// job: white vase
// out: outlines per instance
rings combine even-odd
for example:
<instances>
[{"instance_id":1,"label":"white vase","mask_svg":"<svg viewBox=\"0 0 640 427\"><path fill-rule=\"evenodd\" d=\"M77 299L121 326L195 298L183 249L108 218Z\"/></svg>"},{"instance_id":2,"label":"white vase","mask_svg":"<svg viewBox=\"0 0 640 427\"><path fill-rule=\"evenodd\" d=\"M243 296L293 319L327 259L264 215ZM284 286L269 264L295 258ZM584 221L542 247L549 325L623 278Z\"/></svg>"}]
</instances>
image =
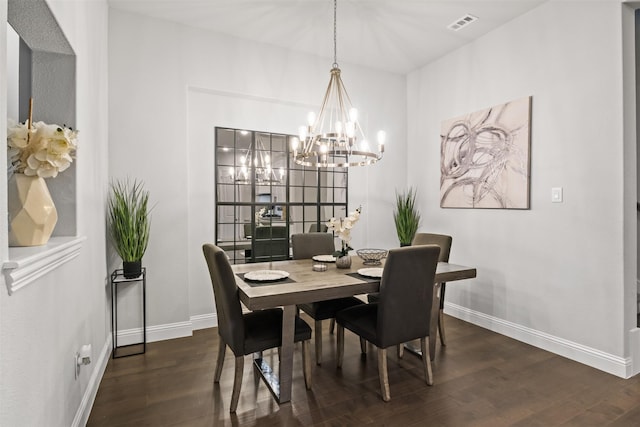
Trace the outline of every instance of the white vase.
<instances>
[{"instance_id":1,"label":"white vase","mask_svg":"<svg viewBox=\"0 0 640 427\"><path fill-rule=\"evenodd\" d=\"M47 244L57 222L57 211L44 178L36 177L15 173L8 182L9 246L35 246Z\"/></svg>"}]
</instances>

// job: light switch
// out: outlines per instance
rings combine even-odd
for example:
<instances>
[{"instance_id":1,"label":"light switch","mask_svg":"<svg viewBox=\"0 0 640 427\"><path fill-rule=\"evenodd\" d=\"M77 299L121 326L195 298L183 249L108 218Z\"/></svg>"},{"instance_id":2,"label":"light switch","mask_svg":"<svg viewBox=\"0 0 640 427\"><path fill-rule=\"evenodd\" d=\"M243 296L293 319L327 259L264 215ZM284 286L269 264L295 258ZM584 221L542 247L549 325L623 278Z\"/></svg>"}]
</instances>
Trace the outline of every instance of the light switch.
<instances>
[{"instance_id":1,"label":"light switch","mask_svg":"<svg viewBox=\"0 0 640 427\"><path fill-rule=\"evenodd\" d=\"M563 188L561 187L555 187L551 189L551 201L554 203L561 203L563 200Z\"/></svg>"}]
</instances>

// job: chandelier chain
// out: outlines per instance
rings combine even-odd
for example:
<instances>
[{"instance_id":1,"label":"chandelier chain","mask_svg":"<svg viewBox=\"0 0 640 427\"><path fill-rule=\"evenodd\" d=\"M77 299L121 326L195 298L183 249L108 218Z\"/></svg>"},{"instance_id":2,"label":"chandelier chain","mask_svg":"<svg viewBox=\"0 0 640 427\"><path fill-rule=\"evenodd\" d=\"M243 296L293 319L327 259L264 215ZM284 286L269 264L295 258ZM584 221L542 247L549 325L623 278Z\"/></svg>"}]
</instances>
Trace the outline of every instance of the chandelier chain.
<instances>
[{"instance_id":1,"label":"chandelier chain","mask_svg":"<svg viewBox=\"0 0 640 427\"><path fill-rule=\"evenodd\" d=\"M334 0L334 26L333 30L334 34L334 62L333 66L336 67L338 66L337 61L337 0Z\"/></svg>"}]
</instances>

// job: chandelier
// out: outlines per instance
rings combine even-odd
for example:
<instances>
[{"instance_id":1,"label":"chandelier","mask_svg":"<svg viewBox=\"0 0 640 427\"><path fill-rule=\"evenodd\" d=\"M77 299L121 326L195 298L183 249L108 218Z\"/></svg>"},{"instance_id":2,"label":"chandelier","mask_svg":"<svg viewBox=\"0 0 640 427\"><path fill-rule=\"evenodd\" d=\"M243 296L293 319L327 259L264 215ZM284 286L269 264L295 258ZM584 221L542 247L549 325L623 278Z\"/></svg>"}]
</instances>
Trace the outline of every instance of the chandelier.
<instances>
[{"instance_id":1,"label":"chandelier","mask_svg":"<svg viewBox=\"0 0 640 427\"><path fill-rule=\"evenodd\" d=\"M377 137L377 151L373 150L366 138L358 120L358 111L352 105L341 78L341 71L337 63L337 0L334 0L334 25L333 29L334 53L334 60L330 74L330 80L318 114L310 112L307 118L307 125L299 127L299 139L293 138L291 145L294 161L300 165L316 167L344 167L372 165L382 158L384 152L385 132L379 131Z\"/></svg>"},{"instance_id":2,"label":"chandelier","mask_svg":"<svg viewBox=\"0 0 640 427\"><path fill-rule=\"evenodd\" d=\"M235 182L241 184L250 184L252 173L255 178L255 182L259 184L280 183L284 182L285 174L284 167L279 167L277 171L273 169L270 154L265 148L259 135L254 142L250 144L248 149L240 156L239 161L240 167L235 178Z\"/></svg>"}]
</instances>

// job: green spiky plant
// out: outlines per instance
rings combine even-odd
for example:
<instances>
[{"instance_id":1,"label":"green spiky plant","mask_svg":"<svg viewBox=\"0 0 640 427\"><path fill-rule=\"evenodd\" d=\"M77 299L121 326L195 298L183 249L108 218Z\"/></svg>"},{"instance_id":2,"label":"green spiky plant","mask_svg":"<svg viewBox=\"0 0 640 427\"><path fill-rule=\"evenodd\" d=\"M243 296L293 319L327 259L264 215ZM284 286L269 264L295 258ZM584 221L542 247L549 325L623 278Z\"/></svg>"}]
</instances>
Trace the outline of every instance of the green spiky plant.
<instances>
[{"instance_id":1,"label":"green spiky plant","mask_svg":"<svg viewBox=\"0 0 640 427\"><path fill-rule=\"evenodd\" d=\"M405 193L396 191L396 207L393 214L397 233L401 246L406 246L410 245L417 231L420 224L420 215L415 206L415 201L416 193L412 187Z\"/></svg>"},{"instance_id":2,"label":"green spiky plant","mask_svg":"<svg viewBox=\"0 0 640 427\"><path fill-rule=\"evenodd\" d=\"M149 239L150 225L149 192L144 189L143 183L136 180L132 181L128 179L112 181L108 204L108 214L110 234L116 251L124 262L137 262L141 260L147 248Z\"/></svg>"}]
</instances>

